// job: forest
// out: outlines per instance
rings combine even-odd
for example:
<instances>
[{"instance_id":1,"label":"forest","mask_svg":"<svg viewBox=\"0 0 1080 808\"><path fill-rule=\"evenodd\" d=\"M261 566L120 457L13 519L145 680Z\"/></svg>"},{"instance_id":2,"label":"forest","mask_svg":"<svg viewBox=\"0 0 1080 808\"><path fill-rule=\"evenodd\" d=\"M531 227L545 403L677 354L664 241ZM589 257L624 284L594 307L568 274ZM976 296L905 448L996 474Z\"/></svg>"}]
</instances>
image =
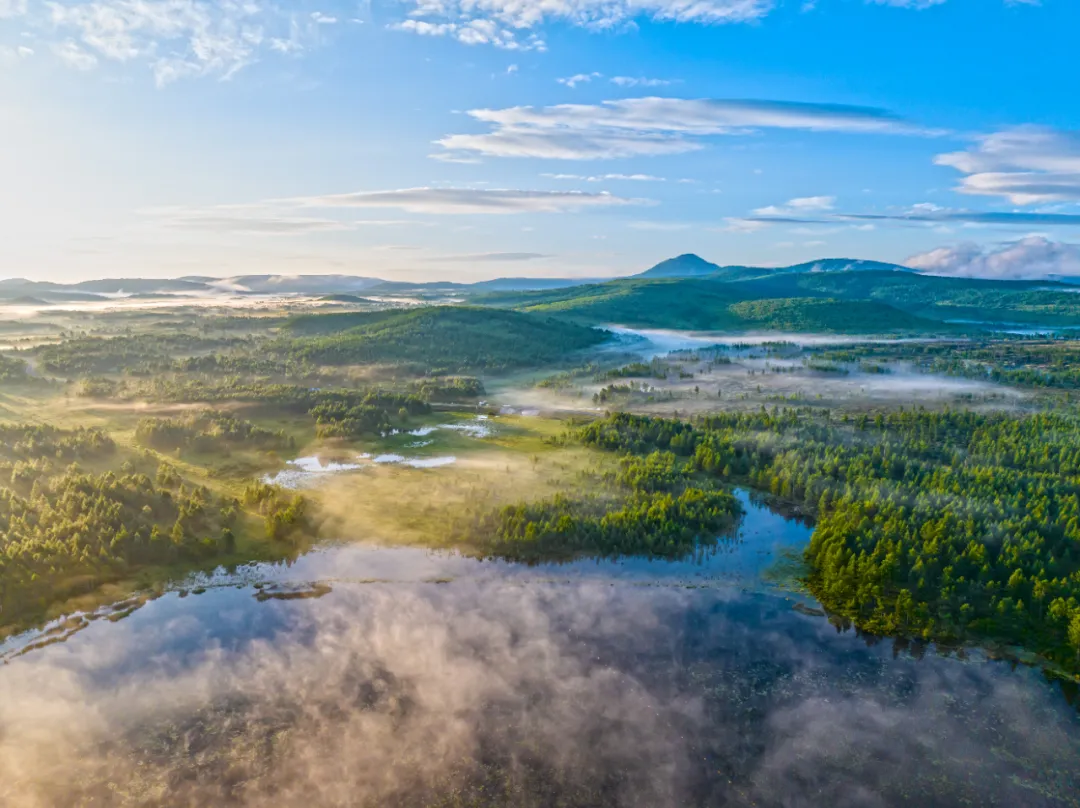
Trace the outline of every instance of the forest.
<instances>
[{"instance_id":1,"label":"forest","mask_svg":"<svg viewBox=\"0 0 1080 808\"><path fill-rule=\"evenodd\" d=\"M859 363L864 367L870 362L883 360L909 363L922 372L989 381L1008 386L1070 390L1080 389L1080 342L1068 339L1020 338L937 343L933 342L904 346L886 345L861 345L839 350L831 349L821 353L822 359L840 362Z\"/></svg>"},{"instance_id":2,"label":"forest","mask_svg":"<svg viewBox=\"0 0 1080 808\"><path fill-rule=\"evenodd\" d=\"M403 365L431 375L451 374L472 370L492 372L552 364L563 361L571 354L599 345L608 338L605 332L536 315L463 306L437 306L376 312L301 315L292 319L285 328L290 335L282 338L273 346L281 355L325 365L370 364Z\"/></svg>"},{"instance_id":3,"label":"forest","mask_svg":"<svg viewBox=\"0 0 1080 808\"><path fill-rule=\"evenodd\" d=\"M467 538L493 557L530 562L570 559L582 554L607 558L633 555L679 559L700 547L716 544L741 510L736 497L705 479L694 479L689 464L671 452L655 451L644 457L627 456L610 480L612 490L583 495L558 494L542 501L500 508L480 521Z\"/></svg>"},{"instance_id":4,"label":"forest","mask_svg":"<svg viewBox=\"0 0 1080 808\"><path fill-rule=\"evenodd\" d=\"M90 592L104 583L124 577L140 567L202 559L233 553L235 546L234 528L238 504L220 499L203 486L188 484L169 466L147 456L124 457L110 437L95 429L64 430L42 425L11 425L0 427L0 577L0 606L7 621L41 612L54 601Z\"/></svg>"},{"instance_id":5,"label":"forest","mask_svg":"<svg viewBox=\"0 0 1080 808\"><path fill-rule=\"evenodd\" d=\"M716 267L708 274L640 276L597 284L537 292L505 291L476 294L472 302L556 316L581 323L618 323L631 326L695 330L767 330L875 334L891 332L937 333L978 332L987 323L1027 323L1052 326L1080 326L1080 303L1073 287L1057 283L948 278L920 274L901 267L844 269L846 262L833 260L776 270L750 267ZM819 263L835 267L820 271Z\"/></svg>"},{"instance_id":6,"label":"forest","mask_svg":"<svg viewBox=\"0 0 1080 808\"><path fill-rule=\"evenodd\" d=\"M829 610L871 633L917 637L945 642L981 641L1028 648L1070 671L1080 670L1080 419L1054 414L1018 415L912 409L874 416L834 417L830 412L803 408L712 415L688 422L618 413L581 429L580 439L587 445L638 456L664 450L686 460L688 468L722 481L744 484L795 505L817 522L807 554L812 591Z\"/></svg>"},{"instance_id":7,"label":"forest","mask_svg":"<svg viewBox=\"0 0 1080 808\"><path fill-rule=\"evenodd\" d=\"M272 431L227 414L208 409L176 418L145 418L140 420L136 428L135 441L144 446L164 451L187 450L198 452L212 452L227 448L244 446L268 450L295 449L295 442L280 430Z\"/></svg>"}]
</instances>

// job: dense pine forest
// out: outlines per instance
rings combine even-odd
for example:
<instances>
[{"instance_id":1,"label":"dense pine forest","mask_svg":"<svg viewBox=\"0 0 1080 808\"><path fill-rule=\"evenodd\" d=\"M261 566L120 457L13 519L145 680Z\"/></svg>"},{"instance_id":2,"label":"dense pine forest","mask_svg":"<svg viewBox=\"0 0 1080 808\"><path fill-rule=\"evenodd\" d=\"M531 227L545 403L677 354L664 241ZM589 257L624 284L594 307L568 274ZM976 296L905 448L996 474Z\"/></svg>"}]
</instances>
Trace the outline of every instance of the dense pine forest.
<instances>
[{"instance_id":1,"label":"dense pine forest","mask_svg":"<svg viewBox=\"0 0 1080 808\"><path fill-rule=\"evenodd\" d=\"M62 430L47 426L15 425L0 427L0 589L0 604L5 620L39 612L58 599L87 593L106 582L119 579L142 566L200 560L230 553L236 548L232 527L237 516L236 504L223 500L203 486L188 484L169 466L136 456L125 460L112 439L101 431L90 429Z\"/></svg>"},{"instance_id":2,"label":"dense pine forest","mask_svg":"<svg viewBox=\"0 0 1080 808\"><path fill-rule=\"evenodd\" d=\"M1080 669L1080 420L1073 416L911 410L853 418L807 409L786 409L747 414L718 414L687 422L620 414L584 427L580 437L587 445L634 454L668 451L683 459L687 467L713 478L744 483L799 506L816 519L816 530L807 552L813 591L830 610L872 633L905 635L945 641L982 640L1030 648L1068 669Z\"/></svg>"}]
</instances>

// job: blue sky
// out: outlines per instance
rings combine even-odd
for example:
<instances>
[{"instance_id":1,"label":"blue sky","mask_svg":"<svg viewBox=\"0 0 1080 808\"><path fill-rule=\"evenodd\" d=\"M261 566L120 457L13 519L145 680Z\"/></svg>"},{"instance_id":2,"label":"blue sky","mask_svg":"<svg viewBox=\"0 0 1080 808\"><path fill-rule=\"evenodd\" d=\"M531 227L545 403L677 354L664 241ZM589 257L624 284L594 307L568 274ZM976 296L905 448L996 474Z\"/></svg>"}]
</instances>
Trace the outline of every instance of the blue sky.
<instances>
[{"instance_id":1,"label":"blue sky","mask_svg":"<svg viewBox=\"0 0 1080 808\"><path fill-rule=\"evenodd\" d=\"M89 277L333 273L430 280L506 276L605 276L635 272L674 254L691 251L723 264L783 265L832 255L905 262L939 273L1009 277L1080 276L1080 94L1075 91L1073 32L1080 30L1080 4L1072 0L513 0L217 0L0 0L0 200L6 225L0 275L69 280Z\"/></svg>"}]
</instances>

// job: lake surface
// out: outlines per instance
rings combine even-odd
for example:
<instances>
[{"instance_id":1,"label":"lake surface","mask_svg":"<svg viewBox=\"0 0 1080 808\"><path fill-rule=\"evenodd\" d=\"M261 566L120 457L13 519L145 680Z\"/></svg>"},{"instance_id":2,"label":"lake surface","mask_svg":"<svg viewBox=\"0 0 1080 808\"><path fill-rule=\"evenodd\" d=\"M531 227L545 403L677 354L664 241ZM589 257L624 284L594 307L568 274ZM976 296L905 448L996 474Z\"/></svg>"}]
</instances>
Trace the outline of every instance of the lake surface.
<instances>
[{"instance_id":1,"label":"lake surface","mask_svg":"<svg viewBox=\"0 0 1080 808\"><path fill-rule=\"evenodd\" d=\"M807 542L810 529L740 495L748 512L737 534L710 551L679 561L627 559L524 566L418 549L345 544L323 547L288 564L253 566L196 578L134 610L122 604L112 615L11 639L1 647L0 686L0 804L16 806L112 805L391 806L952 806L956 805L1051 806L1080 804L1080 719L1063 692L1034 670L986 660L977 652L960 659L836 629L810 599L769 586L767 579Z\"/></svg>"}]
</instances>

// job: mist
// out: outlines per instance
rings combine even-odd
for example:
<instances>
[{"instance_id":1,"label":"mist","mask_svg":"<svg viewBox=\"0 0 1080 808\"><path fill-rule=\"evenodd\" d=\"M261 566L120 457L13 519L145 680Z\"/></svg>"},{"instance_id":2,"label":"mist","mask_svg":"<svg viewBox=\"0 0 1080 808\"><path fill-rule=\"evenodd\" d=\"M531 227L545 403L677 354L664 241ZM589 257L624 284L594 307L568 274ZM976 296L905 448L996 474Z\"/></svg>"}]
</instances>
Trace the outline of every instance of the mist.
<instances>
[{"instance_id":1,"label":"mist","mask_svg":"<svg viewBox=\"0 0 1080 808\"><path fill-rule=\"evenodd\" d=\"M220 588L199 596L167 595L119 622L98 621L66 642L13 660L0 671L0 801L15 808L98 804L194 806L485 805L954 805L965 799L981 804L1059 805L1080 768L1080 726L1054 689L1039 685L1034 673L944 659L892 659L884 647L868 647L850 633L838 634L825 619L796 614L781 598L624 585L609 581L524 585L509 580L461 581L446 584L340 585L322 599L256 602L251 589ZM1013 783L1016 776L1046 788L1044 796Z\"/></svg>"}]
</instances>

